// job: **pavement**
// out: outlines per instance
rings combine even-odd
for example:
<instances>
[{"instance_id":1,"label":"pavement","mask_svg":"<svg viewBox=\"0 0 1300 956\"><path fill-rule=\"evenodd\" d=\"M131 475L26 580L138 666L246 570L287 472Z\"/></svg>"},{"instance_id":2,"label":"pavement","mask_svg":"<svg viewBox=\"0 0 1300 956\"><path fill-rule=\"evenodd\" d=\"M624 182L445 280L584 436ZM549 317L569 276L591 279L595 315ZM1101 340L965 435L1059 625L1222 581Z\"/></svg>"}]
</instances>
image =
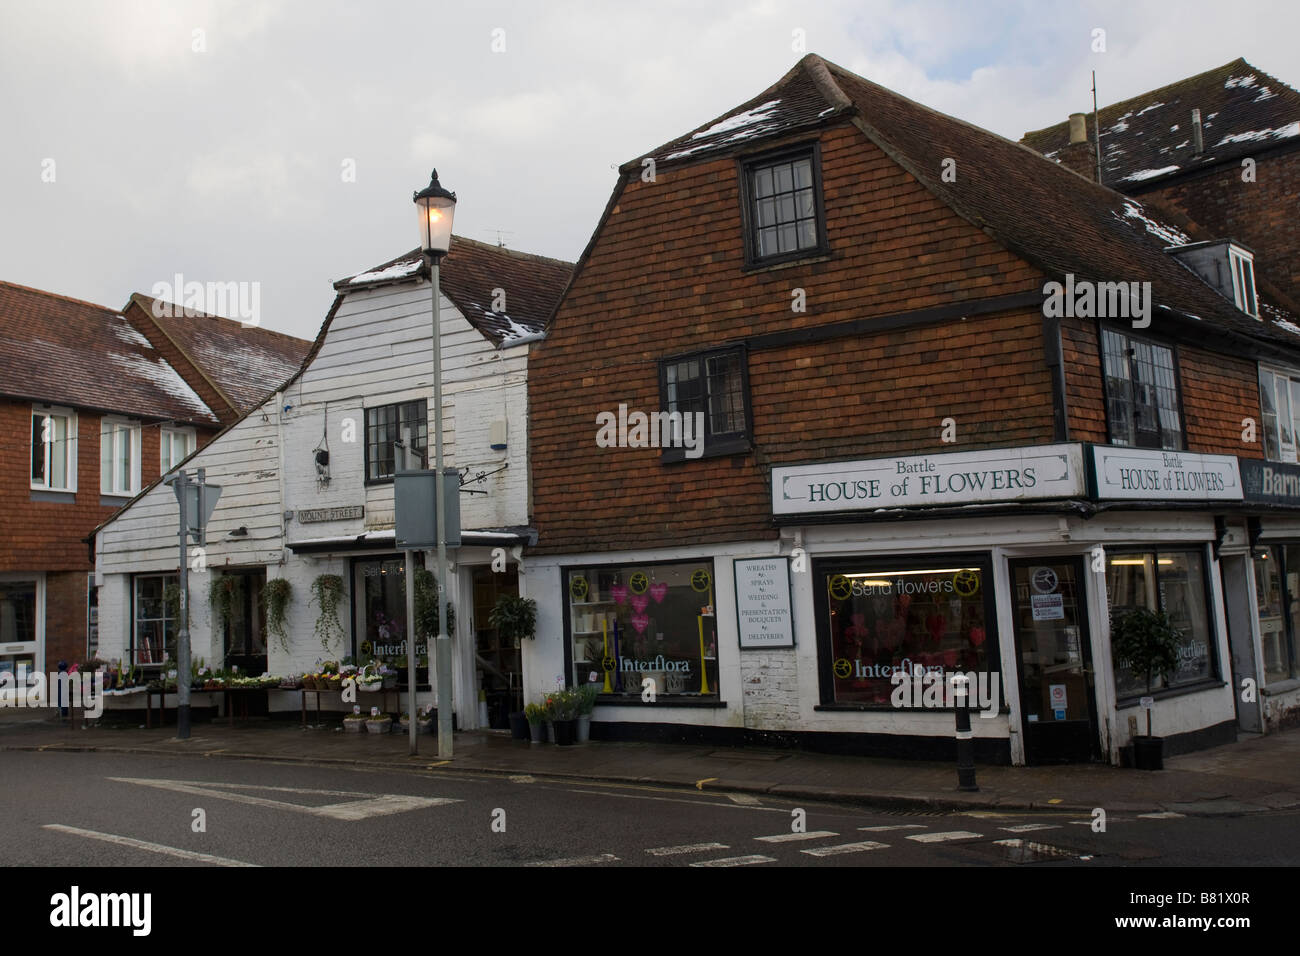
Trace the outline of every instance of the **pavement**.
<instances>
[{"instance_id":1,"label":"pavement","mask_svg":"<svg viewBox=\"0 0 1300 956\"><path fill-rule=\"evenodd\" d=\"M409 755L406 735L345 734L335 723L302 729L296 721L256 719L231 726L225 723L195 723L189 740L177 740L174 727L151 729L109 723L76 729L50 709L0 709L0 750L22 750L183 755L443 772L451 771L642 784L852 804L899 810L1065 810L1143 813L1162 812L1214 816L1300 808L1300 729L1242 738L1234 744L1165 759L1165 770L1152 772L1091 764L1042 767L977 766L978 792L959 792L953 763L827 755L788 750L598 741L564 747L511 740L508 731L457 732L451 760L439 760L435 736L421 734L418 755Z\"/></svg>"}]
</instances>

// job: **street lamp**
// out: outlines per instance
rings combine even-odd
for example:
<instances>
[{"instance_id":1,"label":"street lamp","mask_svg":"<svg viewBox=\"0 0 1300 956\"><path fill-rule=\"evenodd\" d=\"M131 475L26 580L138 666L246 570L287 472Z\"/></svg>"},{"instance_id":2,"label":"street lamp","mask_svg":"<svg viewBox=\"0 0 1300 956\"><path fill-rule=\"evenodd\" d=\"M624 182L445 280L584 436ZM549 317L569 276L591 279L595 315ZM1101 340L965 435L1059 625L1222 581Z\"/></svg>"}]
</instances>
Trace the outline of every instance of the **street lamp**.
<instances>
[{"instance_id":1,"label":"street lamp","mask_svg":"<svg viewBox=\"0 0 1300 956\"><path fill-rule=\"evenodd\" d=\"M450 759L453 751L452 706L451 641L447 631L446 593L448 578L446 547L446 512L442 413L442 393L440 327L440 259L449 251L456 200L455 194L441 187L434 169L429 186L412 196L419 215L421 249L429 260L431 269L435 450L435 481L437 536L437 572L439 632L436 642L436 672L438 727L438 753L440 758ZM411 669L411 723L414 728L414 671Z\"/></svg>"}]
</instances>

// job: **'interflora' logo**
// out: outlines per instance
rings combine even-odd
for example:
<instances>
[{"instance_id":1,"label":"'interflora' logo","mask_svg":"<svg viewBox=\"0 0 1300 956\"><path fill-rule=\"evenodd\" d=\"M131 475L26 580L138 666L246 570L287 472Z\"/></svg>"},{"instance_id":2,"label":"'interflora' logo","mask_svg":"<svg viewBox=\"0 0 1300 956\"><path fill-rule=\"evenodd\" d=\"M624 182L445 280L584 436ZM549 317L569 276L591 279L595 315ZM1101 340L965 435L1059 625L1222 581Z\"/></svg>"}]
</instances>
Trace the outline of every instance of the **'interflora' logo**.
<instances>
[{"instance_id":1,"label":"'interflora' logo","mask_svg":"<svg viewBox=\"0 0 1300 956\"><path fill-rule=\"evenodd\" d=\"M50 925L60 928L97 927L130 927L136 937L148 936L151 931L151 894L147 892L121 893L82 893L77 885L73 885L68 893L56 893L51 898Z\"/></svg>"},{"instance_id":2,"label":"'interflora' logo","mask_svg":"<svg viewBox=\"0 0 1300 956\"><path fill-rule=\"evenodd\" d=\"M39 671L29 675L25 666L20 664L17 677L10 671L0 672L0 707L21 707L38 708L56 706L68 706L84 709L86 718L96 719L103 714L104 676L102 671L87 673L51 673L48 678Z\"/></svg>"},{"instance_id":3,"label":"'interflora' logo","mask_svg":"<svg viewBox=\"0 0 1300 956\"><path fill-rule=\"evenodd\" d=\"M648 414L638 410L628 411L627 403L620 403L617 414L603 410L596 415L597 432L596 443L600 448L617 447L644 448L649 447L685 449L685 457L692 459L700 458L704 449L704 412L689 413L656 411Z\"/></svg>"},{"instance_id":4,"label":"'interflora' logo","mask_svg":"<svg viewBox=\"0 0 1300 956\"><path fill-rule=\"evenodd\" d=\"M154 283L150 292L155 301L152 308L155 317L170 317L183 314L186 309L216 316L238 319L244 327L258 326L260 322L260 282L211 282L185 281L183 275L178 273L172 282L163 281Z\"/></svg>"}]
</instances>

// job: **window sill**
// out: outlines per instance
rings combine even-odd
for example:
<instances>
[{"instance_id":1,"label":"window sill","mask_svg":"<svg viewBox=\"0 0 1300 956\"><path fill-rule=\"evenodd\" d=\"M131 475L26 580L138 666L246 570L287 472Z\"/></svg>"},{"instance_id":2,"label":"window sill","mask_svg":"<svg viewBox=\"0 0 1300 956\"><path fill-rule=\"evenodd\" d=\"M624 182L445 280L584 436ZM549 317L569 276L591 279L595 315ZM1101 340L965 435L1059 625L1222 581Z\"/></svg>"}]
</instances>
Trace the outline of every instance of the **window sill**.
<instances>
[{"instance_id":1,"label":"window sill","mask_svg":"<svg viewBox=\"0 0 1300 956\"><path fill-rule=\"evenodd\" d=\"M1195 683L1151 692L1151 697L1155 700L1163 700L1222 688L1228 685L1218 678L1209 678ZM1116 711L1134 709L1140 707L1140 697L1145 695L1121 699L1116 702Z\"/></svg>"},{"instance_id":2,"label":"window sill","mask_svg":"<svg viewBox=\"0 0 1300 956\"><path fill-rule=\"evenodd\" d=\"M747 438L741 438L712 443L707 443L701 454L692 458L686 454L687 449L677 448L664 449L661 455L661 464L667 465L676 464L713 458L749 454L752 450L752 442Z\"/></svg>"},{"instance_id":3,"label":"window sill","mask_svg":"<svg viewBox=\"0 0 1300 956\"><path fill-rule=\"evenodd\" d=\"M621 699L613 696L599 695L596 701L596 706L632 706L649 708L662 707L695 708L707 708L718 709L727 707L726 702L715 697L709 698L693 697L671 697L660 695L652 702L643 701L637 696Z\"/></svg>"},{"instance_id":4,"label":"window sill","mask_svg":"<svg viewBox=\"0 0 1300 956\"><path fill-rule=\"evenodd\" d=\"M111 494L101 493L99 503L100 507L109 507L118 508L127 503L133 498L135 493L127 494Z\"/></svg>"},{"instance_id":5,"label":"window sill","mask_svg":"<svg viewBox=\"0 0 1300 956\"><path fill-rule=\"evenodd\" d=\"M76 493L72 490L54 490L32 489L30 493L30 502L75 503Z\"/></svg>"},{"instance_id":6,"label":"window sill","mask_svg":"<svg viewBox=\"0 0 1300 956\"><path fill-rule=\"evenodd\" d=\"M847 703L826 703L815 705L813 709L817 712L865 712L888 713L956 713L958 709L949 707L896 707L886 704L863 704ZM996 711L1000 715L1009 715L1009 708L1003 706ZM982 708L971 706L968 711L972 714L980 713Z\"/></svg>"},{"instance_id":7,"label":"window sill","mask_svg":"<svg viewBox=\"0 0 1300 956\"><path fill-rule=\"evenodd\" d=\"M809 249L803 254L787 258L747 261L742 268L742 273L749 274L779 270L804 265L809 265L831 261L833 256L828 248Z\"/></svg>"},{"instance_id":8,"label":"window sill","mask_svg":"<svg viewBox=\"0 0 1300 956\"><path fill-rule=\"evenodd\" d=\"M1261 694L1265 696L1274 696L1300 690L1300 678L1292 678L1278 681L1270 684L1266 684L1261 687Z\"/></svg>"}]
</instances>

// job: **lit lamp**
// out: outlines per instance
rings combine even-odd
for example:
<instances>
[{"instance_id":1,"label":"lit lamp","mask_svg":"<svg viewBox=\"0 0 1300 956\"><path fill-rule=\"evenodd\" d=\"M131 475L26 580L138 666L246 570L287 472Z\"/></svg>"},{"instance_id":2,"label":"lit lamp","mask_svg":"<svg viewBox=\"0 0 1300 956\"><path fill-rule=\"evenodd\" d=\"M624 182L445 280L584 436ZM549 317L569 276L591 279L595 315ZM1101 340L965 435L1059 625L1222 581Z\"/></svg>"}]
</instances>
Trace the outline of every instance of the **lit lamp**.
<instances>
[{"instance_id":1,"label":"lit lamp","mask_svg":"<svg viewBox=\"0 0 1300 956\"><path fill-rule=\"evenodd\" d=\"M446 545L447 527L444 466L440 329L440 259L449 251L456 200L455 194L441 187L434 169L429 186L412 196L418 212L421 248L431 265L435 451L435 481L437 540L437 572L439 631L436 641L436 672L438 727L438 753L440 758L450 759L453 751L452 706L451 640L447 632L447 614L446 599L448 576ZM411 747L415 747L415 668L411 663L409 672ZM407 643L413 651L414 640Z\"/></svg>"}]
</instances>

